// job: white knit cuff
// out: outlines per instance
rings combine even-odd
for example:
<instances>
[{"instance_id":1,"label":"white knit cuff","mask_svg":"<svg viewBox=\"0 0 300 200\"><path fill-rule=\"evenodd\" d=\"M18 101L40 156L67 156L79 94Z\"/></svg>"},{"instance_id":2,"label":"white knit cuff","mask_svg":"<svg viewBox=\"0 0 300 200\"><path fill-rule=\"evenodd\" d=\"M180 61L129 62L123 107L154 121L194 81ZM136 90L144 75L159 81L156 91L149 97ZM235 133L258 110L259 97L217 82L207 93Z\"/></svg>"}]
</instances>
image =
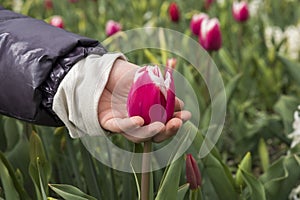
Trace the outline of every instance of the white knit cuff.
<instances>
[{"instance_id":1,"label":"white knit cuff","mask_svg":"<svg viewBox=\"0 0 300 200\"><path fill-rule=\"evenodd\" d=\"M67 127L72 138L81 137L85 135L89 135L93 136L105 134L98 121L98 103L109 77L113 65L116 59L120 58L126 60L126 57L120 53L107 53L102 56L96 55L91 55L80 61L74 65L61 82L55 95L52 108L54 111Z\"/></svg>"}]
</instances>

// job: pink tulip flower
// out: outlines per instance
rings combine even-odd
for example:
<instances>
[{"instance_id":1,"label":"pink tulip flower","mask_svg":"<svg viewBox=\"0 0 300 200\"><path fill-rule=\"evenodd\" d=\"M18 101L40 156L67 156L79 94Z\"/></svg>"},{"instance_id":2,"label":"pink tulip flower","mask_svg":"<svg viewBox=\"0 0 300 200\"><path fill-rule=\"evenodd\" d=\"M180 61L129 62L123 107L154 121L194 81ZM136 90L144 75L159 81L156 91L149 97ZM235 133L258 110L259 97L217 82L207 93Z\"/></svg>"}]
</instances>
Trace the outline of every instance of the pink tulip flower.
<instances>
[{"instance_id":1,"label":"pink tulip flower","mask_svg":"<svg viewBox=\"0 0 300 200\"><path fill-rule=\"evenodd\" d=\"M244 22L248 20L249 16L249 11L247 2L243 1L239 2L235 1L232 6L232 12L234 19L238 22Z\"/></svg>"},{"instance_id":2,"label":"pink tulip flower","mask_svg":"<svg viewBox=\"0 0 300 200\"><path fill-rule=\"evenodd\" d=\"M202 47L208 51L216 51L220 49L222 45L222 37L220 28L220 24L217 18L212 18L214 19L204 19L201 24L201 30L199 36L199 42L202 46Z\"/></svg>"},{"instance_id":3,"label":"pink tulip flower","mask_svg":"<svg viewBox=\"0 0 300 200\"><path fill-rule=\"evenodd\" d=\"M201 22L202 24L203 19L208 18L208 15L207 15L203 13L199 13L201 14L197 14L193 15L193 16L190 23L190 28L193 33L194 34L198 36L200 32L201 26Z\"/></svg>"},{"instance_id":4,"label":"pink tulip flower","mask_svg":"<svg viewBox=\"0 0 300 200\"><path fill-rule=\"evenodd\" d=\"M53 16L50 21L50 24L56 27L60 28L64 28L64 24L63 20L61 16L55 15L57 16Z\"/></svg>"},{"instance_id":5,"label":"pink tulip flower","mask_svg":"<svg viewBox=\"0 0 300 200\"><path fill-rule=\"evenodd\" d=\"M168 61L164 76L162 74L158 66L146 66L138 70L135 75L133 83L128 96L127 105L128 114L130 117L135 116L141 116L144 120L144 125L147 125L153 122L157 121L165 123L172 118L174 112L175 104L175 87L173 77L173 68L175 67L176 61L175 59Z\"/></svg>"},{"instance_id":6,"label":"pink tulip flower","mask_svg":"<svg viewBox=\"0 0 300 200\"><path fill-rule=\"evenodd\" d=\"M122 30L122 26L120 25L121 24L113 20L109 20L106 24L106 34L107 36L111 36L116 33Z\"/></svg>"}]
</instances>

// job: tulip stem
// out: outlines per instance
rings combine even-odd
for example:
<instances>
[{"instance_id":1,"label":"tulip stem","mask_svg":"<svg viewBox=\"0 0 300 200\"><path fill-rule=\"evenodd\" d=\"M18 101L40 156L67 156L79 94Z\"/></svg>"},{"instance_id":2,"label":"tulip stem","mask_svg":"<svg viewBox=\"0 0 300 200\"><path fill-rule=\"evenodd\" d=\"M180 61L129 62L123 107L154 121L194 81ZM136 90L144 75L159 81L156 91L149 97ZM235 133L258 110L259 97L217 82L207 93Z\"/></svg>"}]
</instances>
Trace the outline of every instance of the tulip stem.
<instances>
[{"instance_id":1,"label":"tulip stem","mask_svg":"<svg viewBox=\"0 0 300 200\"><path fill-rule=\"evenodd\" d=\"M202 200L202 195L201 188L198 188L194 190L190 190L189 200Z\"/></svg>"},{"instance_id":2,"label":"tulip stem","mask_svg":"<svg viewBox=\"0 0 300 200\"><path fill-rule=\"evenodd\" d=\"M150 176L151 158L151 154L148 152L151 152L152 147L152 143L151 141L147 141L145 142L144 143L144 148L142 162L142 171L141 188L141 200L149 200L150 184Z\"/></svg>"}]
</instances>

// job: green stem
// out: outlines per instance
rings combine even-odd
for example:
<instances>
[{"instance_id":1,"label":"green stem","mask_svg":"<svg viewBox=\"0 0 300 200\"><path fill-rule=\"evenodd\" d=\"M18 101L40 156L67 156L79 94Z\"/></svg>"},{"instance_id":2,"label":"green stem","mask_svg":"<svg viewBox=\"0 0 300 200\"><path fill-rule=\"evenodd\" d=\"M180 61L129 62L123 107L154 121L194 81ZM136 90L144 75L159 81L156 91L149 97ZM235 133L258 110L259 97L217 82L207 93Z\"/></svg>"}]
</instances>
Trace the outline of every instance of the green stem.
<instances>
[{"instance_id":1,"label":"green stem","mask_svg":"<svg viewBox=\"0 0 300 200\"><path fill-rule=\"evenodd\" d=\"M194 190L190 190L190 192L189 199L192 200L202 200L202 195L201 188L198 188Z\"/></svg>"},{"instance_id":2,"label":"green stem","mask_svg":"<svg viewBox=\"0 0 300 200\"><path fill-rule=\"evenodd\" d=\"M149 200L150 182L150 174L151 158L149 152L151 152L152 146L152 142L150 141L146 141L144 144L143 158L142 161L142 171L141 188L141 200Z\"/></svg>"}]
</instances>

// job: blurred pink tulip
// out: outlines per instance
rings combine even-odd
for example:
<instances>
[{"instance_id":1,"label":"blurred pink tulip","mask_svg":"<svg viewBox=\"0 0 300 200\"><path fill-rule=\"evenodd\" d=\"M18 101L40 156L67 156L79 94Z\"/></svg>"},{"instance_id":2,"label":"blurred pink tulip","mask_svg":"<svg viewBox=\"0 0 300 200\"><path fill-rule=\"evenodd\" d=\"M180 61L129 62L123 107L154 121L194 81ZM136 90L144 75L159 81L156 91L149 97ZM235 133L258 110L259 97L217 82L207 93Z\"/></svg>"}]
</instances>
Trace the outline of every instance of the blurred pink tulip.
<instances>
[{"instance_id":1,"label":"blurred pink tulip","mask_svg":"<svg viewBox=\"0 0 300 200\"><path fill-rule=\"evenodd\" d=\"M55 15L57 16L53 16L50 21L50 24L56 27L60 28L64 28L64 24L63 20L61 16Z\"/></svg>"},{"instance_id":2,"label":"blurred pink tulip","mask_svg":"<svg viewBox=\"0 0 300 200\"><path fill-rule=\"evenodd\" d=\"M200 32L201 26L201 22L202 24L203 19L208 18L208 15L204 14L205 13L201 13L199 14L194 14L191 20L190 24L190 28L193 33L194 34L198 36Z\"/></svg>"},{"instance_id":3,"label":"blurred pink tulip","mask_svg":"<svg viewBox=\"0 0 300 200\"><path fill-rule=\"evenodd\" d=\"M180 11L178 5L174 2L172 2L169 7L169 13L170 19L174 22L178 22L180 18Z\"/></svg>"},{"instance_id":4,"label":"blurred pink tulip","mask_svg":"<svg viewBox=\"0 0 300 200\"><path fill-rule=\"evenodd\" d=\"M191 154L187 154L186 159L186 177L187 181L190 185L190 189L195 190L193 189L197 189L200 185L201 187L201 182L202 180L199 168L197 163L193 156Z\"/></svg>"},{"instance_id":5,"label":"blurred pink tulip","mask_svg":"<svg viewBox=\"0 0 300 200\"><path fill-rule=\"evenodd\" d=\"M232 13L235 20L239 22L243 22L247 21L247 20L249 17L249 13L248 6L247 2L243 1L239 2L235 1L232 6Z\"/></svg>"},{"instance_id":6,"label":"blurred pink tulip","mask_svg":"<svg viewBox=\"0 0 300 200\"><path fill-rule=\"evenodd\" d=\"M133 83L128 96L127 104L127 108L129 116L141 116L144 120L144 125L147 125L153 122L157 121L165 123L172 118L174 112L175 102L175 89L173 77L173 67L175 67L176 61L175 59L168 61L164 76L162 74L158 66L146 66L138 70L135 75Z\"/></svg>"},{"instance_id":7,"label":"blurred pink tulip","mask_svg":"<svg viewBox=\"0 0 300 200\"><path fill-rule=\"evenodd\" d=\"M106 24L106 34L107 36L111 36L116 33L120 31L121 31L122 27L123 26L119 25L121 24L113 20L109 20Z\"/></svg>"},{"instance_id":8,"label":"blurred pink tulip","mask_svg":"<svg viewBox=\"0 0 300 200\"><path fill-rule=\"evenodd\" d=\"M205 19L202 21L200 34L199 35L199 42L202 46L202 47L208 51L216 51L220 49L222 45L222 38L219 21L218 20L217 18L212 18L214 19Z\"/></svg>"}]
</instances>

